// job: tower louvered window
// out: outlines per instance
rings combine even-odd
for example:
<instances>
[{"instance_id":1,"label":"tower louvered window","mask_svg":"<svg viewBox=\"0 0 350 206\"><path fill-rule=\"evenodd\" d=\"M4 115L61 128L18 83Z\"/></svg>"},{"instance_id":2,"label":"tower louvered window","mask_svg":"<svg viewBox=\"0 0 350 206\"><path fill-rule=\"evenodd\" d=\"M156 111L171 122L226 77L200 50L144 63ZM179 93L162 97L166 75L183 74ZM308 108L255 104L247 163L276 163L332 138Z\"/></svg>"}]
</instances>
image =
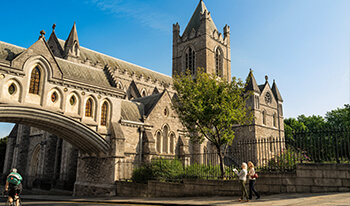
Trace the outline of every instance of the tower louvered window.
<instances>
[{"instance_id":1,"label":"tower louvered window","mask_svg":"<svg viewBox=\"0 0 350 206\"><path fill-rule=\"evenodd\" d=\"M107 118L108 110L108 106L107 102L104 102L101 109L101 124L102 126L106 126L107 124Z\"/></svg>"},{"instance_id":2,"label":"tower louvered window","mask_svg":"<svg viewBox=\"0 0 350 206\"><path fill-rule=\"evenodd\" d=\"M185 60L186 64L186 69L185 67L186 71L188 69L190 70L192 75L196 74L195 73L195 51L190 47L189 47L186 52L186 62Z\"/></svg>"},{"instance_id":3,"label":"tower louvered window","mask_svg":"<svg viewBox=\"0 0 350 206\"><path fill-rule=\"evenodd\" d=\"M35 94L39 94L40 80L40 71L38 67L36 67L32 70L31 77L29 91L29 93Z\"/></svg>"},{"instance_id":4,"label":"tower louvered window","mask_svg":"<svg viewBox=\"0 0 350 206\"><path fill-rule=\"evenodd\" d=\"M223 77L223 55L221 49L218 47L216 50L215 54L216 70L216 76L221 77Z\"/></svg>"},{"instance_id":5,"label":"tower louvered window","mask_svg":"<svg viewBox=\"0 0 350 206\"><path fill-rule=\"evenodd\" d=\"M91 98L89 98L86 103L85 112L85 116L88 117L92 117L92 107L93 103Z\"/></svg>"}]
</instances>

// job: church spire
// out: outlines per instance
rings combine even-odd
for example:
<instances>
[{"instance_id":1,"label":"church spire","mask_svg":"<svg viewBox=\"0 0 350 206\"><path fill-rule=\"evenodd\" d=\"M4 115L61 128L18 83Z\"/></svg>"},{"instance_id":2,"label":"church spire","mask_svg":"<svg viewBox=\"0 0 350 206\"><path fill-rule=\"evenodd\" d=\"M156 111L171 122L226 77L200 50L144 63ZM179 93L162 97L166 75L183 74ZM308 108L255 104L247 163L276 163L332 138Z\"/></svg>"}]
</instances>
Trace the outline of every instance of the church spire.
<instances>
[{"instance_id":1,"label":"church spire","mask_svg":"<svg viewBox=\"0 0 350 206\"><path fill-rule=\"evenodd\" d=\"M273 82L272 89L271 89L276 99L277 100L283 102L282 96L281 95L279 91L275 82L275 80L273 80Z\"/></svg>"},{"instance_id":2,"label":"church spire","mask_svg":"<svg viewBox=\"0 0 350 206\"><path fill-rule=\"evenodd\" d=\"M195 10L183 34L183 35L187 34L189 37L192 31L193 30L197 32L198 32L199 28L201 24L201 19L203 14L208 19L210 23L209 24L210 33L214 32L217 29L210 15L210 13L204 3L203 0L200 0L200 1Z\"/></svg>"},{"instance_id":3,"label":"church spire","mask_svg":"<svg viewBox=\"0 0 350 206\"><path fill-rule=\"evenodd\" d=\"M246 84L245 91L252 91L256 92L260 94L260 90L255 79L253 74L253 70L251 68L250 71L246 80Z\"/></svg>"},{"instance_id":4,"label":"church spire","mask_svg":"<svg viewBox=\"0 0 350 206\"><path fill-rule=\"evenodd\" d=\"M80 47L77 32L76 27L76 23L74 22L73 26L67 39L65 42L64 48L65 56L66 54L65 58L69 60L76 59L78 59L80 55Z\"/></svg>"}]
</instances>

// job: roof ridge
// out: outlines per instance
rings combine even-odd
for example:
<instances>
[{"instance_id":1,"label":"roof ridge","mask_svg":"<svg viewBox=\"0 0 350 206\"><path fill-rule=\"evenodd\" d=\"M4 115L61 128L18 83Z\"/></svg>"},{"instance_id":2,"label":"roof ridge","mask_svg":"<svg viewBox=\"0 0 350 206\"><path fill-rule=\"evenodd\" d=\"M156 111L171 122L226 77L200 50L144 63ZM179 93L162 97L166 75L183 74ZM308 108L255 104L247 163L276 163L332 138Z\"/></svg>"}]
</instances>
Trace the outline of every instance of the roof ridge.
<instances>
[{"instance_id":1,"label":"roof ridge","mask_svg":"<svg viewBox=\"0 0 350 206\"><path fill-rule=\"evenodd\" d=\"M152 72L168 77L172 78L171 77L171 76L155 71L141 66L127 61L125 60L119 59L115 57L99 52L79 45L80 47L80 49L85 49L89 51L97 53L101 55L103 55L107 57L112 58L116 60L122 61L122 62L136 66L149 71ZM61 39L57 39L62 41L66 42L65 41Z\"/></svg>"},{"instance_id":2,"label":"roof ridge","mask_svg":"<svg viewBox=\"0 0 350 206\"><path fill-rule=\"evenodd\" d=\"M1 43L12 46L22 49L27 49L27 48L16 45L5 42L1 41L0 42Z\"/></svg>"},{"instance_id":3,"label":"roof ridge","mask_svg":"<svg viewBox=\"0 0 350 206\"><path fill-rule=\"evenodd\" d=\"M66 62L69 63L71 63L77 65L86 67L90 69L98 70L99 71L103 71L103 69L97 68L93 66L84 64L82 63L75 62L71 61L58 57L55 56L55 58Z\"/></svg>"}]
</instances>

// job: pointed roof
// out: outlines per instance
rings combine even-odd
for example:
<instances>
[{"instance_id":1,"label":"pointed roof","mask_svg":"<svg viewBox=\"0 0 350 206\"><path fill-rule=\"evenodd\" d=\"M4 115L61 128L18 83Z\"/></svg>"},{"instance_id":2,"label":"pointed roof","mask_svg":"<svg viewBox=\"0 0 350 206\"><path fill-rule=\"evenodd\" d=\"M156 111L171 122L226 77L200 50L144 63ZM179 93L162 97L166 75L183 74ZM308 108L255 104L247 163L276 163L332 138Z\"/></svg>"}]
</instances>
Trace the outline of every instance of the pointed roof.
<instances>
[{"instance_id":1,"label":"pointed roof","mask_svg":"<svg viewBox=\"0 0 350 206\"><path fill-rule=\"evenodd\" d=\"M156 88L158 87L155 87L152 93L153 94L151 95L160 93L158 89Z\"/></svg>"},{"instance_id":2,"label":"pointed roof","mask_svg":"<svg viewBox=\"0 0 350 206\"><path fill-rule=\"evenodd\" d=\"M133 79L129 87L130 95L130 97L137 98L141 97L140 93L138 89L134 80Z\"/></svg>"},{"instance_id":3,"label":"pointed roof","mask_svg":"<svg viewBox=\"0 0 350 206\"><path fill-rule=\"evenodd\" d=\"M67 52L66 48L68 47L72 47L73 46L75 41L78 43L79 46L79 42L76 28L76 24L75 21L68 37L66 41L65 40L64 50Z\"/></svg>"},{"instance_id":4,"label":"pointed roof","mask_svg":"<svg viewBox=\"0 0 350 206\"><path fill-rule=\"evenodd\" d=\"M275 81L274 79L273 84L272 89L271 89L276 99L277 100L283 102L283 100L279 91L275 82Z\"/></svg>"},{"instance_id":5,"label":"pointed roof","mask_svg":"<svg viewBox=\"0 0 350 206\"><path fill-rule=\"evenodd\" d=\"M158 102L165 92L167 90L165 90L161 93L160 93L144 97L138 98L131 101L136 102L138 102L144 105L144 115L148 116L152 110Z\"/></svg>"},{"instance_id":6,"label":"pointed roof","mask_svg":"<svg viewBox=\"0 0 350 206\"><path fill-rule=\"evenodd\" d=\"M245 91L254 91L260 93L261 90L260 90L259 86L258 86L253 74L253 70L252 72L251 68L247 78L247 84L245 88Z\"/></svg>"},{"instance_id":7,"label":"pointed roof","mask_svg":"<svg viewBox=\"0 0 350 206\"><path fill-rule=\"evenodd\" d=\"M60 44L58 39L55 33L55 32L54 28L50 36L48 41L46 42L51 46L53 46L57 48L58 50L59 57L64 57L64 53L63 49Z\"/></svg>"},{"instance_id":8,"label":"pointed roof","mask_svg":"<svg viewBox=\"0 0 350 206\"><path fill-rule=\"evenodd\" d=\"M183 36L186 32L188 36L191 34L192 29L196 30L197 32L200 26L200 21L201 13L202 15L205 11L209 11L208 10L205 5L203 1L204 0L200 0L199 5L198 3L197 7L194 12L183 34ZM211 32L216 31L214 30L218 30L217 29L211 17L209 17L210 22L210 26Z\"/></svg>"}]
</instances>

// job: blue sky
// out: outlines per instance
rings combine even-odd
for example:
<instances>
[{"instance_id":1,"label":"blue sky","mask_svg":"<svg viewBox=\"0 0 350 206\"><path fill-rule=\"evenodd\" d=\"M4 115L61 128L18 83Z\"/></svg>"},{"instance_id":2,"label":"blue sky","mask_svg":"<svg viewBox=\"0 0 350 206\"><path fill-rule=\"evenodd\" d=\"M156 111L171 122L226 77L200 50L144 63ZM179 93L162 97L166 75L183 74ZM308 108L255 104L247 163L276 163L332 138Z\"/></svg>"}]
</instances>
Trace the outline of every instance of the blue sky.
<instances>
[{"instance_id":1,"label":"blue sky","mask_svg":"<svg viewBox=\"0 0 350 206\"><path fill-rule=\"evenodd\" d=\"M231 59L232 75L245 80L250 68L254 69L254 74L258 84L263 84L265 80L264 76L268 75L271 86L274 78L284 100L284 117L296 117L301 114L324 116L326 112L350 103L349 63L350 37L350 0L208 0L204 1L218 29L221 33L226 23L231 27ZM80 45L87 48L119 58L171 76L172 64L172 24L178 22L182 33L200 0L93 0L30 1L18 0L20 1L0 1L1 8L0 17L0 41L6 42L27 48L35 42L38 38L40 30L45 29L47 40L52 30L51 27L54 22L57 26L55 30L58 38L66 39L74 21L76 21ZM8 134L13 124L0 124L0 137Z\"/></svg>"}]
</instances>

